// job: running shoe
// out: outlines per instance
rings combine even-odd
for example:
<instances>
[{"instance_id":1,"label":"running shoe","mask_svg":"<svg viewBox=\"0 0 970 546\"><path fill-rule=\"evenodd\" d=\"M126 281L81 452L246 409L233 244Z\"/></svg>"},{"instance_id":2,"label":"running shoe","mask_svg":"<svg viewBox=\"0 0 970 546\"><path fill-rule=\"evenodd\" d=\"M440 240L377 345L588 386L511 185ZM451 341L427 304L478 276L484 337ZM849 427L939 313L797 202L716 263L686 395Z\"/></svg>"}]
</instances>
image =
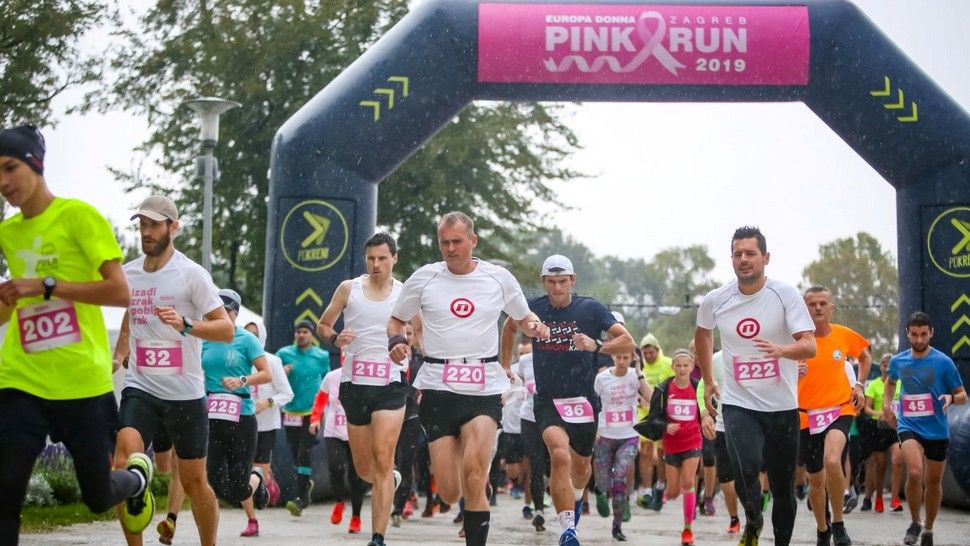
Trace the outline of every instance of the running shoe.
<instances>
[{"instance_id":1,"label":"running shoe","mask_svg":"<svg viewBox=\"0 0 970 546\"><path fill-rule=\"evenodd\" d=\"M590 507L589 503L585 500L583 500L582 503L582 515L586 515L590 514Z\"/></svg>"},{"instance_id":2,"label":"running shoe","mask_svg":"<svg viewBox=\"0 0 970 546\"><path fill-rule=\"evenodd\" d=\"M924 530L921 535L920 540L920 546L934 546L933 536L933 532L931 531Z\"/></svg>"},{"instance_id":3,"label":"running shoe","mask_svg":"<svg viewBox=\"0 0 970 546\"><path fill-rule=\"evenodd\" d=\"M336 502L333 507L330 517L331 523L335 525L341 523L343 514L345 509L345 502Z\"/></svg>"},{"instance_id":4,"label":"running shoe","mask_svg":"<svg viewBox=\"0 0 970 546\"><path fill-rule=\"evenodd\" d=\"M583 502L581 499L574 502L574 527L578 526L579 521L581 516L583 512Z\"/></svg>"},{"instance_id":5,"label":"running shoe","mask_svg":"<svg viewBox=\"0 0 970 546\"><path fill-rule=\"evenodd\" d=\"M739 546L758 546L759 538L761 530L761 527L747 523L745 527L740 539Z\"/></svg>"},{"instance_id":6,"label":"running shoe","mask_svg":"<svg viewBox=\"0 0 970 546\"><path fill-rule=\"evenodd\" d=\"M249 519L246 527L240 534L241 537L254 537L259 535L259 530L258 521L255 519Z\"/></svg>"},{"instance_id":7,"label":"running shoe","mask_svg":"<svg viewBox=\"0 0 970 546\"><path fill-rule=\"evenodd\" d=\"M762 491L762 511L767 513L768 506L771 500L771 495L769 491Z\"/></svg>"},{"instance_id":8,"label":"running shoe","mask_svg":"<svg viewBox=\"0 0 970 546\"><path fill-rule=\"evenodd\" d=\"M807 497L808 491L807 484L803 484L799 485L796 485L795 492L796 492L796 496L798 500L803 500Z\"/></svg>"},{"instance_id":9,"label":"running shoe","mask_svg":"<svg viewBox=\"0 0 970 546\"><path fill-rule=\"evenodd\" d=\"M921 524L917 522L911 522L904 536L903 543L909 546L914 546L919 539L923 529Z\"/></svg>"},{"instance_id":10,"label":"running shoe","mask_svg":"<svg viewBox=\"0 0 970 546\"><path fill-rule=\"evenodd\" d=\"M302 514L302 508L300 499L287 501L285 506L292 516L296 517L300 517Z\"/></svg>"},{"instance_id":11,"label":"running shoe","mask_svg":"<svg viewBox=\"0 0 970 546\"><path fill-rule=\"evenodd\" d=\"M875 512L880 513L884 512L884 502L882 496L878 496L880 497L876 497L874 508Z\"/></svg>"},{"instance_id":12,"label":"running shoe","mask_svg":"<svg viewBox=\"0 0 970 546\"><path fill-rule=\"evenodd\" d=\"M397 527L401 527L402 523L402 515L397 513L393 513L392 516L391 520L392 526Z\"/></svg>"},{"instance_id":13,"label":"running shoe","mask_svg":"<svg viewBox=\"0 0 970 546\"><path fill-rule=\"evenodd\" d=\"M442 514L446 513L451 510L451 505L440 500L440 496L436 496L437 502L439 509L439 513Z\"/></svg>"},{"instance_id":14,"label":"running shoe","mask_svg":"<svg viewBox=\"0 0 970 546\"><path fill-rule=\"evenodd\" d=\"M368 542L367 546L385 546L385 544L384 540L376 537L374 537Z\"/></svg>"},{"instance_id":15,"label":"running shoe","mask_svg":"<svg viewBox=\"0 0 970 546\"><path fill-rule=\"evenodd\" d=\"M128 471L137 472L144 478L145 482L143 489L125 501L122 513L122 524L126 531L133 534L139 534L150 524L154 514L155 500L150 487L153 475L153 465L151 459L143 453L135 453L129 456L127 467Z\"/></svg>"},{"instance_id":16,"label":"running shoe","mask_svg":"<svg viewBox=\"0 0 970 546\"><path fill-rule=\"evenodd\" d=\"M173 540L176 529L176 522L168 517L163 520L157 525L156 529L159 535L159 542L166 545L171 545Z\"/></svg>"},{"instance_id":17,"label":"running shoe","mask_svg":"<svg viewBox=\"0 0 970 546\"><path fill-rule=\"evenodd\" d=\"M659 512L662 508L664 503L663 500L664 494L662 489L660 490L655 490L650 503L649 508L652 510Z\"/></svg>"},{"instance_id":18,"label":"running shoe","mask_svg":"<svg viewBox=\"0 0 970 546\"><path fill-rule=\"evenodd\" d=\"M517 500L522 498L523 492L520 486L515 483L510 490L510 497Z\"/></svg>"},{"instance_id":19,"label":"running shoe","mask_svg":"<svg viewBox=\"0 0 970 546\"><path fill-rule=\"evenodd\" d=\"M600 516L605 518L610 516L610 508L609 499L606 493L601 493L596 493L596 504L597 512Z\"/></svg>"},{"instance_id":20,"label":"running shoe","mask_svg":"<svg viewBox=\"0 0 970 546\"><path fill-rule=\"evenodd\" d=\"M707 498L704 502L702 512L703 515L708 516L714 516L716 513L713 498Z\"/></svg>"},{"instance_id":21,"label":"running shoe","mask_svg":"<svg viewBox=\"0 0 970 546\"><path fill-rule=\"evenodd\" d=\"M274 507L279 505L281 495L281 491L279 486L277 482L271 476L268 481L267 486L269 501L269 505Z\"/></svg>"},{"instance_id":22,"label":"running shoe","mask_svg":"<svg viewBox=\"0 0 970 546\"><path fill-rule=\"evenodd\" d=\"M831 526L824 531L817 531L817 539L816 546L830 546L832 537L832 531Z\"/></svg>"},{"instance_id":23,"label":"running shoe","mask_svg":"<svg viewBox=\"0 0 970 546\"><path fill-rule=\"evenodd\" d=\"M565 530L561 535L559 541L559 546L580 546L580 542L578 538L577 530L573 527Z\"/></svg>"},{"instance_id":24,"label":"running shoe","mask_svg":"<svg viewBox=\"0 0 970 546\"><path fill-rule=\"evenodd\" d=\"M833 522L830 527L832 534L834 546L851 546L852 542L848 535L843 522Z\"/></svg>"},{"instance_id":25,"label":"running shoe","mask_svg":"<svg viewBox=\"0 0 970 546\"><path fill-rule=\"evenodd\" d=\"M267 488L262 469L258 467L254 467L250 473L258 477L258 484L252 495L254 506L257 509L261 510L266 508L269 503L269 492Z\"/></svg>"},{"instance_id":26,"label":"running shoe","mask_svg":"<svg viewBox=\"0 0 970 546\"><path fill-rule=\"evenodd\" d=\"M429 518L433 517L434 513L434 506L432 502L428 502L425 507L421 514L421 518Z\"/></svg>"},{"instance_id":27,"label":"running shoe","mask_svg":"<svg viewBox=\"0 0 970 546\"><path fill-rule=\"evenodd\" d=\"M628 522L632 519L631 504L628 498L624 505L624 511L622 517L622 522Z\"/></svg>"},{"instance_id":28,"label":"running shoe","mask_svg":"<svg viewBox=\"0 0 970 546\"><path fill-rule=\"evenodd\" d=\"M453 520L453 523L462 523L464 519L464 512L460 510Z\"/></svg>"},{"instance_id":29,"label":"running shoe","mask_svg":"<svg viewBox=\"0 0 970 546\"><path fill-rule=\"evenodd\" d=\"M858 494L851 494L846 496L844 503L844 513L847 514L852 512L858 503Z\"/></svg>"},{"instance_id":30,"label":"running shoe","mask_svg":"<svg viewBox=\"0 0 970 546\"><path fill-rule=\"evenodd\" d=\"M533 526L537 532L541 532L545 530L544 523L546 522L542 513L536 513L532 521Z\"/></svg>"},{"instance_id":31,"label":"running shoe","mask_svg":"<svg viewBox=\"0 0 970 546\"><path fill-rule=\"evenodd\" d=\"M890 507L893 512L899 512L904 511L900 499L897 497L895 497L891 500Z\"/></svg>"},{"instance_id":32,"label":"running shoe","mask_svg":"<svg viewBox=\"0 0 970 546\"><path fill-rule=\"evenodd\" d=\"M409 519L413 513L415 504L410 498L405 503L405 504L402 510L401 515L404 519Z\"/></svg>"},{"instance_id":33,"label":"running shoe","mask_svg":"<svg viewBox=\"0 0 970 546\"><path fill-rule=\"evenodd\" d=\"M458 536L460 538L465 538L466 536L465 530L463 526L462 528L459 529Z\"/></svg>"},{"instance_id":34,"label":"running shoe","mask_svg":"<svg viewBox=\"0 0 970 546\"><path fill-rule=\"evenodd\" d=\"M533 515L533 511L531 506L525 505L522 509L522 513L523 519L530 520L532 519Z\"/></svg>"},{"instance_id":35,"label":"running shoe","mask_svg":"<svg viewBox=\"0 0 970 546\"><path fill-rule=\"evenodd\" d=\"M353 534L360 533L361 529L361 520L359 516L354 515L351 519L348 528L348 533Z\"/></svg>"},{"instance_id":36,"label":"running shoe","mask_svg":"<svg viewBox=\"0 0 970 546\"><path fill-rule=\"evenodd\" d=\"M860 508L860 511L871 511L872 509L872 500L869 498L864 498L862 504Z\"/></svg>"},{"instance_id":37,"label":"running shoe","mask_svg":"<svg viewBox=\"0 0 970 546\"><path fill-rule=\"evenodd\" d=\"M636 496L636 503L640 508L647 509L652 503L652 495L648 493L647 494L641 495Z\"/></svg>"},{"instance_id":38,"label":"running shoe","mask_svg":"<svg viewBox=\"0 0 970 546\"><path fill-rule=\"evenodd\" d=\"M730 521L729 527L727 531L729 535L730 534L738 534L740 531L740 520L736 517L732 517Z\"/></svg>"},{"instance_id":39,"label":"running shoe","mask_svg":"<svg viewBox=\"0 0 970 546\"><path fill-rule=\"evenodd\" d=\"M694 541L693 534L691 529L683 529L681 537L681 546L693 546Z\"/></svg>"},{"instance_id":40,"label":"running shoe","mask_svg":"<svg viewBox=\"0 0 970 546\"><path fill-rule=\"evenodd\" d=\"M613 525L612 530L612 536L615 540L620 542L627 541L626 537L623 533L619 525Z\"/></svg>"}]
</instances>

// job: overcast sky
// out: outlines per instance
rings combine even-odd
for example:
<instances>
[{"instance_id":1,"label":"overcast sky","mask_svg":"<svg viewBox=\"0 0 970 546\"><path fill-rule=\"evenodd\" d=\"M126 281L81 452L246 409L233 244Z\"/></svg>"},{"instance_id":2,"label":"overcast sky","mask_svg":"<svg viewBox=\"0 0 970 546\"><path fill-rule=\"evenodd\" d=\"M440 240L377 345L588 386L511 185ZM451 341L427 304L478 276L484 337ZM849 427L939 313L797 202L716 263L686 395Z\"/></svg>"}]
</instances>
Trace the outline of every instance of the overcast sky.
<instances>
[{"instance_id":1,"label":"overcast sky","mask_svg":"<svg viewBox=\"0 0 970 546\"><path fill-rule=\"evenodd\" d=\"M757 224L765 232L772 256L768 274L795 284L800 281L802 268L816 256L819 244L867 230L896 255L895 191L802 103L766 104L587 104L567 107L569 121L585 148L573 158L574 167L593 175L590 180L553 185L572 210L554 214L558 225L601 255L648 258L666 247L706 244L717 261L715 276L722 281L730 279L729 240L735 226ZM125 195L106 167L128 169L145 159L131 150L146 138L146 121L120 112L104 115L64 116L62 110L78 101L78 93L66 93L55 102L59 127L44 130L48 145L45 175L55 194L83 198L102 210L116 225L124 225L142 195ZM970 0L855 0L868 16L964 109L970 109L970 32Z\"/></svg>"}]
</instances>

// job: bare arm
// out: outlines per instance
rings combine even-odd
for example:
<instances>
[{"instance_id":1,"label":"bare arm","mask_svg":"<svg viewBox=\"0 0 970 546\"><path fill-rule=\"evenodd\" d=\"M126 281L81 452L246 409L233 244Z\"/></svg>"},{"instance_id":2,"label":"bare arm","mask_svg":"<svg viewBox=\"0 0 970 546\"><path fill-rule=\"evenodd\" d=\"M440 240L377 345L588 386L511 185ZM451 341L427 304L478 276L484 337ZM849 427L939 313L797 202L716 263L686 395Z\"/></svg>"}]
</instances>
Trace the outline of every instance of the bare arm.
<instances>
[{"instance_id":1,"label":"bare arm","mask_svg":"<svg viewBox=\"0 0 970 546\"><path fill-rule=\"evenodd\" d=\"M12 315L13 308L0 301L0 325L7 324L9 321Z\"/></svg>"},{"instance_id":2,"label":"bare arm","mask_svg":"<svg viewBox=\"0 0 970 546\"><path fill-rule=\"evenodd\" d=\"M896 391L896 381L888 377L887 377L885 381L883 412L883 419L895 429L896 423L896 418L895 414L892 410L892 401L894 400Z\"/></svg>"},{"instance_id":3,"label":"bare arm","mask_svg":"<svg viewBox=\"0 0 970 546\"><path fill-rule=\"evenodd\" d=\"M130 356L130 337L129 314L127 310L119 327L119 332L113 354L112 361L113 366L112 373L116 371L123 365L127 367L127 361Z\"/></svg>"},{"instance_id":4,"label":"bare arm","mask_svg":"<svg viewBox=\"0 0 970 546\"><path fill-rule=\"evenodd\" d=\"M189 334L204 340L218 342L231 342L234 335L234 325L230 320L224 307L220 306L206 314L203 320L193 322L193 327ZM174 308L168 307L161 310L156 309L156 313L161 321L172 327L181 334L185 328L183 318Z\"/></svg>"},{"instance_id":5,"label":"bare arm","mask_svg":"<svg viewBox=\"0 0 970 546\"><path fill-rule=\"evenodd\" d=\"M714 379L712 366L713 354L713 331L708 329L696 326L694 340L698 364L701 370L705 388L704 396L706 409L711 417L716 419L718 411L713 402L714 397L719 397L719 387Z\"/></svg>"},{"instance_id":6,"label":"bare arm","mask_svg":"<svg viewBox=\"0 0 970 546\"><path fill-rule=\"evenodd\" d=\"M241 376L246 378L244 383L241 377L224 377L222 383L224 387L234 390L244 386L249 386L270 383L272 380L272 376L267 359L263 354L253 360L252 365L257 369L257 373Z\"/></svg>"},{"instance_id":7,"label":"bare arm","mask_svg":"<svg viewBox=\"0 0 970 546\"><path fill-rule=\"evenodd\" d=\"M346 307L348 302L352 281L346 280L338 285L330 302L318 321L317 330L321 339L330 340L337 334L334 325ZM334 343L337 347L341 347L353 341L350 335L337 335Z\"/></svg>"},{"instance_id":8,"label":"bare arm","mask_svg":"<svg viewBox=\"0 0 970 546\"><path fill-rule=\"evenodd\" d=\"M504 323L501 334L500 349L500 362L504 369L510 369L513 351L518 330L518 324L509 316Z\"/></svg>"},{"instance_id":9,"label":"bare arm","mask_svg":"<svg viewBox=\"0 0 970 546\"><path fill-rule=\"evenodd\" d=\"M868 347L861 352L858 359L859 365L858 379L853 387L852 395L853 397L853 402L857 409L864 409L867 403L864 391L864 381L868 376L870 371L872 360L869 348Z\"/></svg>"},{"instance_id":10,"label":"bare arm","mask_svg":"<svg viewBox=\"0 0 970 546\"><path fill-rule=\"evenodd\" d=\"M98 281L78 282L58 280L52 295L62 299L94 305L118 307L128 307L130 294L128 284L120 260L109 260L102 263L98 270L103 279ZM43 280L39 278L21 278L8 280L0 285L0 299L11 307L15 307L18 299L29 297L40 296L44 294Z\"/></svg>"},{"instance_id":11,"label":"bare arm","mask_svg":"<svg viewBox=\"0 0 970 546\"><path fill-rule=\"evenodd\" d=\"M390 357L394 362L399 364L408 356L409 350L406 340L406 322L392 315L388 321L387 330L389 345L393 344L393 346L389 346Z\"/></svg>"},{"instance_id":12,"label":"bare arm","mask_svg":"<svg viewBox=\"0 0 970 546\"><path fill-rule=\"evenodd\" d=\"M778 345L759 337L754 338L753 342L759 351L765 356L775 358L784 358L796 361L801 361L810 359L814 357L816 353L816 345L813 331L796 332L793 336L795 342L790 344Z\"/></svg>"}]
</instances>

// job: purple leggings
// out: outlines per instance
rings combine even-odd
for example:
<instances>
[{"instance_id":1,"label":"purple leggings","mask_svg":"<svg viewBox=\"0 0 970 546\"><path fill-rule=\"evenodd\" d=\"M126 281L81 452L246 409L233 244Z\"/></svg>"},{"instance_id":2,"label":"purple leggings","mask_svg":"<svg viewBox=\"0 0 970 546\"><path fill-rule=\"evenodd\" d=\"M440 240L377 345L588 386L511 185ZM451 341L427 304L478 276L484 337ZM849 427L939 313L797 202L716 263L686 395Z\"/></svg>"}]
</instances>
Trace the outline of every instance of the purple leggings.
<instances>
[{"instance_id":1,"label":"purple leggings","mask_svg":"<svg viewBox=\"0 0 970 546\"><path fill-rule=\"evenodd\" d=\"M639 448L639 437L618 440L601 437L595 442L593 457L595 478L597 487L600 492L609 493L612 499L613 519L615 525L619 525L629 501L627 493L627 481L628 473L636 458Z\"/></svg>"}]
</instances>

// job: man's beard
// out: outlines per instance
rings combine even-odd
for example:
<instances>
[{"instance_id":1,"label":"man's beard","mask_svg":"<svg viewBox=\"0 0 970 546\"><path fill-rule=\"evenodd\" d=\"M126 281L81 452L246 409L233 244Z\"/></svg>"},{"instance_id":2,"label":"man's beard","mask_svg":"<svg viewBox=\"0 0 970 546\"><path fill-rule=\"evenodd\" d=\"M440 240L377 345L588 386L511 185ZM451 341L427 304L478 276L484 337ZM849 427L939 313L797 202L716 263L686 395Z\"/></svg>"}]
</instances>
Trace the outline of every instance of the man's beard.
<instances>
[{"instance_id":1,"label":"man's beard","mask_svg":"<svg viewBox=\"0 0 970 546\"><path fill-rule=\"evenodd\" d=\"M171 237L167 232L160 237L153 243L148 243L142 242L142 250L145 255L151 257L157 257L163 254L165 250L171 245Z\"/></svg>"}]
</instances>

